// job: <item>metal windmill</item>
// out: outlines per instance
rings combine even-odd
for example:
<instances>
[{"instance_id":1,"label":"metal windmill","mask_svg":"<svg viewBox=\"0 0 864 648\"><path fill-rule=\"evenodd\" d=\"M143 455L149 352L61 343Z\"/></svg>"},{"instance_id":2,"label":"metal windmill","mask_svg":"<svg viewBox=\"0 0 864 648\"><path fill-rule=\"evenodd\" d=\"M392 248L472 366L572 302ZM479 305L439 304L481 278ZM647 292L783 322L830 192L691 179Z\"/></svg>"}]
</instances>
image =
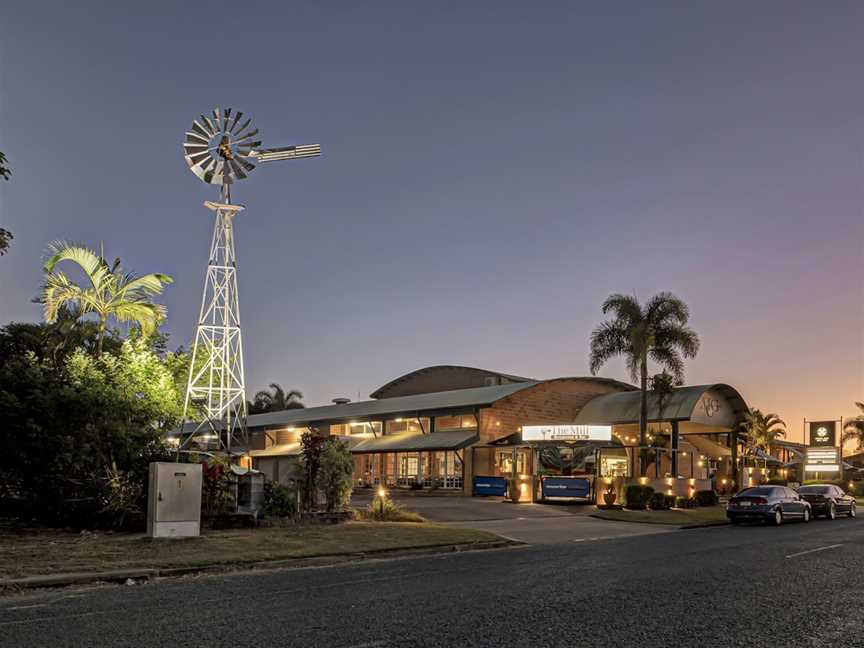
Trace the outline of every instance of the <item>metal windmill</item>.
<instances>
[{"instance_id":1,"label":"metal windmill","mask_svg":"<svg viewBox=\"0 0 864 648\"><path fill-rule=\"evenodd\" d=\"M217 108L209 116L203 115L194 120L184 142L184 157L192 172L204 182L221 187L221 202L205 201L203 205L215 213L215 222L186 391L183 420L196 420L197 424L185 427L180 450L192 439L207 436L221 449L231 452L232 438L237 435L245 436L246 403L233 221L244 206L231 203L231 184L244 178L260 163L320 156L320 146L316 144L262 150L259 131L242 112Z\"/></svg>"}]
</instances>

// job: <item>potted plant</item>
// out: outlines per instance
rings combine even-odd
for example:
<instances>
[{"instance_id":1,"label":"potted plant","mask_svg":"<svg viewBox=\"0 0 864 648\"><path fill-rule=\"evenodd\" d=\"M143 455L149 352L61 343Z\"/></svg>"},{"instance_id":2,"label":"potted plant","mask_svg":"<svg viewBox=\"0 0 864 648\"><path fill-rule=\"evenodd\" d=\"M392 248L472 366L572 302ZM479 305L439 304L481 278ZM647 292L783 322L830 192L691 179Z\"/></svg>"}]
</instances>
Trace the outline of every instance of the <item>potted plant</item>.
<instances>
[{"instance_id":1,"label":"potted plant","mask_svg":"<svg viewBox=\"0 0 864 648\"><path fill-rule=\"evenodd\" d=\"M617 498L617 493L615 489L613 484L608 484L605 489L603 493L603 498L605 505L610 507L614 505Z\"/></svg>"}]
</instances>

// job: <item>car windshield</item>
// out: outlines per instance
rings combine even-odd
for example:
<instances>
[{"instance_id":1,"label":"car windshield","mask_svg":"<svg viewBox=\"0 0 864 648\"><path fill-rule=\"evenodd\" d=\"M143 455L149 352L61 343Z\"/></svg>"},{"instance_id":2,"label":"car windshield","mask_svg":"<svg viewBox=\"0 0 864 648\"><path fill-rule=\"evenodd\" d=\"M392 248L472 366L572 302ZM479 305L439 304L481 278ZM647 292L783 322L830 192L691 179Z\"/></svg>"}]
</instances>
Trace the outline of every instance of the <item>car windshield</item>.
<instances>
[{"instance_id":1,"label":"car windshield","mask_svg":"<svg viewBox=\"0 0 864 648\"><path fill-rule=\"evenodd\" d=\"M775 488L765 487L758 487L746 489L740 492L736 497L761 496L769 496L773 494Z\"/></svg>"},{"instance_id":2,"label":"car windshield","mask_svg":"<svg viewBox=\"0 0 864 648\"><path fill-rule=\"evenodd\" d=\"M799 489L799 493L822 494L828 494L831 490L831 486L823 486L804 486Z\"/></svg>"}]
</instances>

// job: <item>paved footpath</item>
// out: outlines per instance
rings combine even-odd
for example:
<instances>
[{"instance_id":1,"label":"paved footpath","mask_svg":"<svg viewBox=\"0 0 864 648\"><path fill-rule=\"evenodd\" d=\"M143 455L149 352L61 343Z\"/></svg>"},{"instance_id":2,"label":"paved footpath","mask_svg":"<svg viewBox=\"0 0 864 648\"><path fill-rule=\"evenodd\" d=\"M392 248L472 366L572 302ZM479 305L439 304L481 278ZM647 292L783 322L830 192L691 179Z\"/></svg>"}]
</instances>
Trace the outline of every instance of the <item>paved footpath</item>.
<instances>
[{"instance_id":1,"label":"paved footpath","mask_svg":"<svg viewBox=\"0 0 864 648\"><path fill-rule=\"evenodd\" d=\"M499 550L374 561L329 567L178 579L133 586L113 586L36 593L0 599L0 647L203 646L329 647L343 648L519 646L764 647L864 647L864 522L843 519L769 527L721 527L598 540L570 541Z\"/></svg>"}]
</instances>

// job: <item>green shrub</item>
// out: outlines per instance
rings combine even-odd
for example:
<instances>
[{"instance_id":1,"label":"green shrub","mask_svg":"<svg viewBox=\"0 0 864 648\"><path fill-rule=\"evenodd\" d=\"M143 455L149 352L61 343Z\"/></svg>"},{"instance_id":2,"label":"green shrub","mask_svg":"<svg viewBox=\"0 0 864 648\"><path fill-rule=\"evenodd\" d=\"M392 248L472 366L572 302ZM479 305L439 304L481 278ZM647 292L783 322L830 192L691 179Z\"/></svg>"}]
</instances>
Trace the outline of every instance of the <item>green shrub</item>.
<instances>
[{"instance_id":1,"label":"green shrub","mask_svg":"<svg viewBox=\"0 0 864 648\"><path fill-rule=\"evenodd\" d=\"M713 490L700 490L695 493L695 499L698 506L712 506L718 504L718 497Z\"/></svg>"},{"instance_id":2,"label":"green shrub","mask_svg":"<svg viewBox=\"0 0 864 648\"><path fill-rule=\"evenodd\" d=\"M296 517L299 507L299 499L297 489L268 480L264 486L264 498L263 511L265 516L280 517Z\"/></svg>"},{"instance_id":3,"label":"green shrub","mask_svg":"<svg viewBox=\"0 0 864 648\"><path fill-rule=\"evenodd\" d=\"M665 495L665 505L667 509L674 507L676 503L676 497L673 495Z\"/></svg>"},{"instance_id":4,"label":"green shrub","mask_svg":"<svg viewBox=\"0 0 864 648\"><path fill-rule=\"evenodd\" d=\"M654 492L651 496L649 503L649 507L653 510L664 510L669 508L667 496L661 492Z\"/></svg>"},{"instance_id":5,"label":"green shrub","mask_svg":"<svg viewBox=\"0 0 864 648\"><path fill-rule=\"evenodd\" d=\"M775 478L768 479L766 483L768 485L783 486L787 486L788 480L784 478Z\"/></svg>"},{"instance_id":6,"label":"green shrub","mask_svg":"<svg viewBox=\"0 0 864 648\"><path fill-rule=\"evenodd\" d=\"M645 485L631 484L627 484L624 489L625 508L639 510L645 509L648 505L654 493L653 487Z\"/></svg>"},{"instance_id":7,"label":"green shrub","mask_svg":"<svg viewBox=\"0 0 864 648\"><path fill-rule=\"evenodd\" d=\"M358 520L373 521L402 522L414 522L416 523L425 522L424 518L416 513L406 510L395 502L384 492L378 492L373 499L368 508L356 511L356 516Z\"/></svg>"},{"instance_id":8,"label":"green shrub","mask_svg":"<svg viewBox=\"0 0 864 648\"><path fill-rule=\"evenodd\" d=\"M317 477L317 486L324 495L326 512L332 512L344 508L349 502L353 485L354 460L345 442L337 437L328 437L324 443L319 460L319 467Z\"/></svg>"}]
</instances>

